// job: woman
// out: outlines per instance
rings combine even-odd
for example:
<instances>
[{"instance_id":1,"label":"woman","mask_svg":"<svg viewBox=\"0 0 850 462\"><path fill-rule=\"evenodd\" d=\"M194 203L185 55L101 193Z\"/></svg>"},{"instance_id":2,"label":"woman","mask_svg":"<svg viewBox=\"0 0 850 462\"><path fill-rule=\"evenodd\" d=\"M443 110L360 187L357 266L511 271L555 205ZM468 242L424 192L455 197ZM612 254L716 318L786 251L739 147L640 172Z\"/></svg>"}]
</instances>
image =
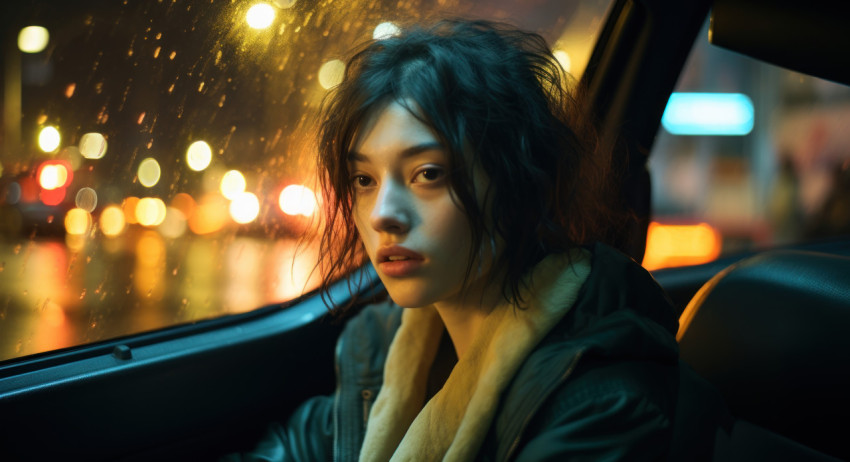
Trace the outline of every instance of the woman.
<instances>
[{"instance_id":1,"label":"woman","mask_svg":"<svg viewBox=\"0 0 850 462\"><path fill-rule=\"evenodd\" d=\"M334 397L317 397L303 404L284 425L275 425L252 456L290 460L487 460L658 459L668 453L677 374L676 317L664 293L640 266L605 244L624 223L612 200L616 196L604 153L596 149L589 124L579 115L577 99L565 89L567 78L541 37L486 22L442 21L431 27L411 27L398 36L367 44L349 61L344 79L326 102L320 134L320 162L325 195L331 200L324 240L326 282L369 258L392 301L367 307L348 323L338 343L338 388Z\"/></svg>"}]
</instances>

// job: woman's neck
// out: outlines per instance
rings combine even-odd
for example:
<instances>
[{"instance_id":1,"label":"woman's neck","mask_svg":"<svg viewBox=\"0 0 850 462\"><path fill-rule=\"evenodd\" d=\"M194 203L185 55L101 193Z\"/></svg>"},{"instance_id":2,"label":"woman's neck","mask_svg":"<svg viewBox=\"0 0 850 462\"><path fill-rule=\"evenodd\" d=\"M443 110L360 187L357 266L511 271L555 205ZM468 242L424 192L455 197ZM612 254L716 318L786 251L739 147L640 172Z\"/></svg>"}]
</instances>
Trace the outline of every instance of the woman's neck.
<instances>
[{"instance_id":1,"label":"woman's neck","mask_svg":"<svg viewBox=\"0 0 850 462\"><path fill-rule=\"evenodd\" d=\"M444 324L453 344L459 361L463 359L473 340L479 333L481 325L486 317L503 299L500 287L496 284L489 284L489 287L472 287L455 297L438 302L434 305Z\"/></svg>"}]
</instances>

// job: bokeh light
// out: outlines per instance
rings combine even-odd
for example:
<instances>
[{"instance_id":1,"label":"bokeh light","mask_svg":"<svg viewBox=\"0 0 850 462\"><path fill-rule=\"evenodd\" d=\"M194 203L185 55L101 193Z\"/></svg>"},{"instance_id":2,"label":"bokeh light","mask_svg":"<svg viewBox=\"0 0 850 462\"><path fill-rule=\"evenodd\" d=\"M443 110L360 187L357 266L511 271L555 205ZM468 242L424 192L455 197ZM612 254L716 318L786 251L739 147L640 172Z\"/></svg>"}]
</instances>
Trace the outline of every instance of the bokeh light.
<instances>
[{"instance_id":1,"label":"bokeh light","mask_svg":"<svg viewBox=\"0 0 850 462\"><path fill-rule=\"evenodd\" d=\"M96 207L97 203L97 194L95 190L88 187L84 187L79 190L76 195L75 199L75 203L78 208L85 210L90 213L93 212Z\"/></svg>"},{"instance_id":2,"label":"bokeh light","mask_svg":"<svg viewBox=\"0 0 850 462\"><path fill-rule=\"evenodd\" d=\"M179 209L172 207L167 207L165 218L158 228L161 234L165 237L175 239L183 235L187 228L187 221L185 216Z\"/></svg>"},{"instance_id":3,"label":"bokeh light","mask_svg":"<svg viewBox=\"0 0 850 462\"><path fill-rule=\"evenodd\" d=\"M25 53L37 53L43 51L49 43L49 33L46 28L39 26L28 26L21 29L18 36L18 46L19 50Z\"/></svg>"},{"instance_id":4,"label":"bokeh light","mask_svg":"<svg viewBox=\"0 0 850 462\"><path fill-rule=\"evenodd\" d=\"M308 187L300 185L289 185L282 190L280 194L278 203L281 210L288 215L294 215L312 216L317 209L318 205L315 193Z\"/></svg>"},{"instance_id":5,"label":"bokeh light","mask_svg":"<svg viewBox=\"0 0 850 462\"><path fill-rule=\"evenodd\" d=\"M373 34L373 39L377 40L381 40L385 39L390 38L397 35L401 32L400 28L391 22L384 22L375 27Z\"/></svg>"},{"instance_id":6,"label":"bokeh light","mask_svg":"<svg viewBox=\"0 0 850 462\"><path fill-rule=\"evenodd\" d=\"M212 159L212 150L206 141L196 141L188 146L190 147L186 151L186 161L191 169L197 172L199 172L209 166Z\"/></svg>"},{"instance_id":7,"label":"bokeh light","mask_svg":"<svg viewBox=\"0 0 850 462\"><path fill-rule=\"evenodd\" d=\"M64 222L65 228L68 234L75 235L86 235L91 230L92 224L92 218L89 212L80 208L73 208L67 212Z\"/></svg>"},{"instance_id":8,"label":"bokeh light","mask_svg":"<svg viewBox=\"0 0 850 462\"><path fill-rule=\"evenodd\" d=\"M264 3L258 3L249 8L246 17L246 21L251 28L258 29L266 29L274 22L275 16L275 10L271 5Z\"/></svg>"},{"instance_id":9,"label":"bokeh light","mask_svg":"<svg viewBox=\"0 0 850 462\"><path fill-rule=\"evenodd\" d=\"M149 227L158 226L164 221L166 213L166 207L164 203L161 199L152 197L144 197L146 198L141 198L136 206L135 215L139 224Z\"/></svg>"},{"instance_id":10,"label":"bokeh light","mask_svg":"<svg viewBox=\"0 0 850 462\"><path fill-rule=\"evenodd\" d=\"M13 205L18 203L21 199L22 193L22 189L20 185L16 182L11 182L6 188L6 202Z\"/></svg>"},{"instance_id":11,"label":"bokeh light","mask_svg":"<svg viewBox=\"0 0 850 462\"><path fill-rule=\"evenodd\" d=\"M56 189L50 190L43 190L39 192L38 196L41 201L46 205L50 206L54 206L58 205L64 201L66 194L67 188L61 187Z\"/></svg>"},{"instance_id":12,"label":"bokeh light","mask_svg":"<svg viewBox=\"0 0 850 462\"><path fill-rule=\"evenodd\" d=\"M105 155L107 148L107 142L102 134L98 133L86 133L81 138L79 144L79 151L82 156L88 159L100 159Z\"/></svg>"},{"instance_id":13,"label":"bokeh light","mask_svg":"<svg viewBox=\"0 0 850 462\"><path fill-rule=\"evenodd\" d=\"M39 148L46 153L51 153L56 151L60 145L61 141L61 136L57 128L52 126L46 126L39 131L38 142Z\"/></svg>"},{"instance_id":14,"label":"bokeh light","mask_svg":"<svg viewBox=\"0 0 850 462\"><path fill-rule=\"evenodd\" d=\"M318 78L320 85L325 89L330 89L341 83L344 75L345 67L344 63L336 58L323 64L319 69Z\"/></svg>"},{"instance_id":15,"label":"bokeh light","mask_svg":"<svg viewBox=\"0 0 850 462\"><path fill-rule=\"evenodd\" d=\"M68 170L63 164L45 163L38 174L39 185L46 190L53 190L64 186L68 180Z\"/></svg>"},{"instance_id":16,"label":"bokeh light","mask_svg":"<svg viewBox=\"0 0 850 462\"><path fill-rule=\"evenodd\" d=\"M571 59L568 53L563 50L557 49L553 51L553 55L564 70L568 73L571 71Z\"/></svg>"},{"instance_id":17,"label":"bokeh light","mask_svg":"<svg viewBox=\"0 0 850 462\"><path fill-rule=\"evenodd\" d=\"M702 223L690 225L674 225L651 222L648 227L645 254L642 264L648 271L667 267L701 264L712 261L718 257L722 249L722 237L718 230L706 223Z\"/></svg>"},{"instance_id":18,"label":"bokeh light","mask_svg":"<svg viewBox=\"0 0 850 462\"><path fill-rule=\"evenodd\" d=\"M124 212L121 207L114 205L110 205L103 209L100 216L100 228L104 235L111 237L119 236L124 230L126 225Z\"/></svg>"},{"instance_id":19,"label":"bokeh light","mask_svg":"<svg viewBox=\"0 0 850 462\"><path fill-rule=\"evenodd\" d=\"M276 7L283 9L287 9L293 7L296 2L296 0L272 0L272 1Z\"/></svg>"},{"instance_id":20,"label":"bokeh light","mask_svg":"<svg viewBox=\"0 0 850 462\"><path fill-rule=\"evenodd\" d=\"M218 194L207 194L200 199L194 213L189 220L189 228L196 234L202 235L213 233L221 229L226 223L228 219L228 206L226 200Z\"/></svg>"},{"instance_id":21,"label":"bokeh light","mask_svg":"<svg viewBox=\"0 0 850 462\"><path fill-rule=\"evenodd\" d=\"M146 187L152 187L157 184L161 175L161 171L159 163L153 158L145 158L140 164L137 171L139 182Z\"/></svg>"},{"instance_id":22,"label":"bokeh light","mask_svg":"<svg viewBox=\"0 0 850 462\"><path fill-rule=\"evenodd\" d=\"M181 211L185 218L188 219L193 215L196 204L194 198L190 195L186 193L178 193L171 201L170 207L176 208L177 210Z\"/></svg>"},{"instance_id":23,"label":"bokeh light","mask_svg":"<svg viewBox=\"0 0 850 462\"><path fill-rule=\"evenodd\" d=\"M124 199L122 206L123 211L125 219L128 224L137 224L138 222L136 218L136 208L140 200L139 197L131 196Z\"/></svg>"},{"instance_id":24,"label":"bokeh light","mask_svg":"<svg viewBox=\"0 0 850 462\"><path fill-rule=\"evenodd\" d=\"M223 196L232 201L236 195L245 191L246 185L246 181L243 174L237 170L231 170L226 172L222 178L220 185L220 190Z\"/></svg>"},{"instance_id":25,"label":"bokeh light","mask_svg":"<svg viewBox=\"0 0 850 462\"><path fill-rule=\"evenodd\" d=\"M196 141L189 146L186 156L189 168L195 171L202 171L208 167L212 158L212 151L208 143L204 141Z\"/></svg>"},{"instance_id":26,"label":"bokeh light","mask_svg":"<svg viewBox=\"0 0 850 462\"><path fill-rule=\"evenodd\" d=\"M136 246L136 250L137 264L142 267L149 268L155 268L164 265L166 257L166 251L165 244L158 233L151 231L146 231L140 236ZM137 284L137 288L149 288L150 284L142 284L141 287Z\"/></svg>"},{"instance_id":27,"label":"bokeh light","mask_svg":"<svg viewBox=\"0 0 850 462\"><path fill-rule=\"evenodd\" d=\"M249 223L256 219L259 213L260 205L257 196L249 192L242 192L234 196L230 204L229 211L231 216L235 222L242 224Z\"/></svg>"}]
</instances>

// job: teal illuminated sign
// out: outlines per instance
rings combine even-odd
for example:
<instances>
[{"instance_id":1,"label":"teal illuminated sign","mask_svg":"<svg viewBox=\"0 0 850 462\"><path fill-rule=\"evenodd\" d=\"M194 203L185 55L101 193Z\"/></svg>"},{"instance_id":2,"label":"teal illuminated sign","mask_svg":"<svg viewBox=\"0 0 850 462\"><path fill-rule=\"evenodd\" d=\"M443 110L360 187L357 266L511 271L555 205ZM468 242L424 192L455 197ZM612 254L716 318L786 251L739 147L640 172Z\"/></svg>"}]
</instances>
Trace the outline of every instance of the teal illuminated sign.
<instances>
[{"instance_id":1,"label":"teal illuminated sign","mask_svg":"<svg viewBox=\"0 0 850 462\"><path fill-rule=\"evenodd\" d=\"M662 118L662 125L669 133L677 135L726 135L739 136L749 134L753 127L754 119L754 110L752 102L748 96L738 93L672 93L669 99Z\"/></svg>"}]
</instances>

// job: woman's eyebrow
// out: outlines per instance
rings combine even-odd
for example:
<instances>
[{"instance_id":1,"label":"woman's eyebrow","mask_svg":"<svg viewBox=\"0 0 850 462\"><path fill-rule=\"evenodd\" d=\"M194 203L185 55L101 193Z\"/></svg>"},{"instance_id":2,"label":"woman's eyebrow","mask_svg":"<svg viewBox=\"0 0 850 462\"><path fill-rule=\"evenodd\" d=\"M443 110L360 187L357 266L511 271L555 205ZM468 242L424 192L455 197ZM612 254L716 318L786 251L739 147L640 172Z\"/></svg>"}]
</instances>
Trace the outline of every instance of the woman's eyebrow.
<instances>
[{"instance_id":1,"label":"woman's eyebrow","mask_svg":"<svg viewBox=\"0 0 850 462\"><path fill-rule=\"evenodd\" d=\"M443 148L441 144L437 142L428 142L404 148L399 154L402 158L410 157L425 152L435 150L442 150ZM347 158L349 162L369 162L368 156L355 151L349 151Z\"/></svg>"}]
</instances>

